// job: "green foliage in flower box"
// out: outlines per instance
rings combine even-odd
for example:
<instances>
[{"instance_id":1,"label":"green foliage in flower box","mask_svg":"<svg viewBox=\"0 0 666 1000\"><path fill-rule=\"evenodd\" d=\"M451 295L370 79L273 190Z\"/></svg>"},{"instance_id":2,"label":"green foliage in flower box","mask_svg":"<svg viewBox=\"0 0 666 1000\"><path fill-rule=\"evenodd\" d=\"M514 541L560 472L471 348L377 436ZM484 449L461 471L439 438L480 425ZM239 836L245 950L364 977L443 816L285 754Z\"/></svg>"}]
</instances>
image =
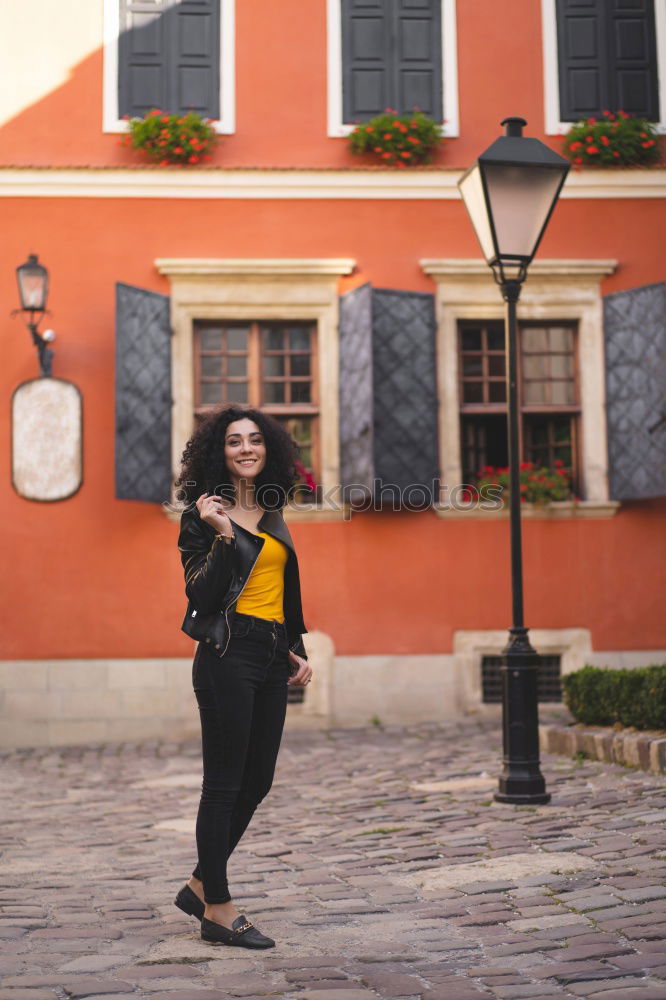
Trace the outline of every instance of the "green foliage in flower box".
<instances>
[{"instance_id":1,"label":"green foliage in flower box","mask_svg":"<svg viewBox=\"0 0 666 1000\"><path fill-rule=\"evenodd\" d=\"M538 466L530 462L520 463L519 477L521 502L544 503L551 501L576 500L572 493L570 472L565 468L561 459L555 459L553 468ZM502 468L486 466L479 471L475 485L481 495L488 495L488 487L499 487L501 491L501 500L508 502L510 495L510 479L508 467Z\"/></svg>"},{"instance_id":2,"label":"green foliage in flower box","mask_svg":"<svg viewBox=\"0 0 666 1000\"><path fill-rule=\"evenodd\" d=\"M565 703L576 720L589 725L611 726L617 723L638 729L666 730L666 663L643 668L625 669L600 668L587 665L580 670L563 676L562 681Z\"/></svg>"},{"instance_id":3,"label":"green foliage in flower box","mask_svg":"<svg viewBox=\"0 0 666 1000\"><path fill-rule=\"evenodd\" d=\"M125 145L141 151L161 165L182 164L195 164L212 159L211 151L218 137L209 119L204 119L194 111L183 115L170 115L154 108L144 117L129 118L129 132L123 141Z\"/></svg>"},{"instance_id":4,"label":"green foliage in flower box","mask_svg":"<svg viewBox=\"0 0 666 1000\"><path fill-rule=\"evenodd\" d=\"M577 166L589 165L598 166L645 166L660 162L658 135L655 124L644 119L631 117L624 111L612 112L604 110L602 119L591 118L575 123L563 138L563 153Z\"/></svg>"},{"instance_id":5,"label":"green foliage in flower box","mask_svg":"<svg viewBox=\"0 0 666 1000\"><path fill-rule=\"evenodd\" d=\"M367 121L358 124L349 137L349 147L354 154L375 154L384 165L402 167L429 162L442 137L442 126L416 109L412 113L399 115L388 107L385 112Z\"/></svg>"}]
</instances>

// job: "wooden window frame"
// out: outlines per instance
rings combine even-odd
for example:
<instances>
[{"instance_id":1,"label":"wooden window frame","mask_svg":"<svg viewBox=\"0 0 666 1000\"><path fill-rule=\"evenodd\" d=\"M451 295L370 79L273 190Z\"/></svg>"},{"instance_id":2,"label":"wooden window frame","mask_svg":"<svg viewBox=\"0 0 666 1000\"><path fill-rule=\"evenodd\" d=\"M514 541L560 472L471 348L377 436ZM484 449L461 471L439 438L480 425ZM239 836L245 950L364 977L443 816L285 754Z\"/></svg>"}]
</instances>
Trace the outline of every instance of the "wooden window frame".
<instances>
[{"instance_id":1,"label":"wooden window frame","mask_svg":"<svg viewBox=\"0 0 666 1000\"><path fill-rule=\"evenodd\" d=\"M225 405L226 401L211 403L201 403L200 337L201 331L210 328L241 326L248 328L247 375L245 379L234 376L235 381L246 381L248 386L247 401L230 404L242 407L256 408L277 418L289 418L308 417L311 423L311 472L316 482L321 483L320 402L318 340L317 322L299 319L265 319L258 320L238 319L212 319L207 317L193 320L193 343L194 419ZM263 398L263 387L261 339L263 330L273 324L303 327L310 332L310 372L311 402L266 403ZM289 353L309 353L304 351L294 351ZM240 356L241 352L234 352L233 356Z\"/></svg>"},{"instance_id":2,"label":"wooden window frame","mask_svg":"<svg viewBox=\"0 0 666 1000\"><path fill-rule=\"evenodd\" d=\"M578 321L569 319L548 318L543 320L532 319L517 322L517 383L519 387L519 407L518 450L521 462L526 460L526 429L525 418L532 416L563 416L568 415L572 418L571 447L571 461L572 489L578 493L582 479L580 429L582 409L580 396L579 341ZM574 386L574 402L569 404L549 403L522 403L523 373L523 356L521 331L526 328L546 328L555 326L570 328L573 333L573 370L571 378ZM469 415L490 416L494 414L508 416L508 400L501 402L465 402L463 393L465 381L479 380L463 376L462 353L462 341L464 329L482 329L482 345L487 341L487 329L493 328L505 330L504 320L486 318L478 320L465 318L457 321L458 388L461 458L466 447L462 432L462 418ZM486 395L487 350L482 346L481 350L484 386L484 395ZM542 352L548 354L564 352Z\"/></svg>"}]
</instances>

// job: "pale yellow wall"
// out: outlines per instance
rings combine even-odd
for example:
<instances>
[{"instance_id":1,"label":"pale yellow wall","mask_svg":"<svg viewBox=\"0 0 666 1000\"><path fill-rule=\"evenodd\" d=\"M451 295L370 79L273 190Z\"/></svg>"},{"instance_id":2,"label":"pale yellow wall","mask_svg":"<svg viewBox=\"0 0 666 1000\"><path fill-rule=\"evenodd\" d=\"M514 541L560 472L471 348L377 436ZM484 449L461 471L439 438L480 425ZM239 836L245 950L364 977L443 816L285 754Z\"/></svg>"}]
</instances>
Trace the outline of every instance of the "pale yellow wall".
<instances>
[{"instance_id":1,"label":"pale yellow wall","mask_svg":"<svg viewBox=\"0 0 666 1000\"><path fill-rule=\"evenodd\" d=\"M72 68L103 44L103 2L99 0L0 0L0 126L67 81Z\"/></svg>"}]
</instances>

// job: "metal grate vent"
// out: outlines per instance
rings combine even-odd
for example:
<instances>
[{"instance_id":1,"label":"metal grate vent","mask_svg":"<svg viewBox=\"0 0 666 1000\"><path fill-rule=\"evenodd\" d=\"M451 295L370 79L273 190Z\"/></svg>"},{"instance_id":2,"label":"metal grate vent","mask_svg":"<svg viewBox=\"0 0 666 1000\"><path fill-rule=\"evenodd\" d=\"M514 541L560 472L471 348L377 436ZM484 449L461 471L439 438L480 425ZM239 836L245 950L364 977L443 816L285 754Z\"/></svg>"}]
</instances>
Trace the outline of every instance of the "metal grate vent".
<instances>
[{"instance_id":1,"label":"metal grate vent","mask_svg":"<svg viewBox=\"0 0 666 1000\"><path fill-rule=\"evenodd\" d=\"M541 656L538 680L538 702L561 702L562 698L560 678L561 674L560 654ZM502 699L501 669L502 657L497 655L484 655L481 662L482 678L482 703L501 703Z\"/></svg>"}]
</instances>

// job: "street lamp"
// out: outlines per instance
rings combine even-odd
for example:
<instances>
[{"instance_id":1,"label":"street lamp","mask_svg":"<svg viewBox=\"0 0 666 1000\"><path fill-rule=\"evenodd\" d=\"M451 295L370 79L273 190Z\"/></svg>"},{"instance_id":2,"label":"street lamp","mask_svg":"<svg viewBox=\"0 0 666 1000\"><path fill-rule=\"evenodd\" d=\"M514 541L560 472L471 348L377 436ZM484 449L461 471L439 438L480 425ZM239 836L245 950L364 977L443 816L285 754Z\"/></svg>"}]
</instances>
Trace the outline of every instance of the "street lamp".
<instances>
[{"instance_id":1,"label":"street lamp","mask_svg":"<svg viewBox=\"0 0 666 1000\"><path fill-rule=\"evenodd\" d=\"M513 620L508 643L502 652L503 766L495 801L517 804L544 804L550 800L540 768L538 726L538 666L540 657L530 644L523 616L522 553L519 479L516 322L516 306L527 270L539 245L570 167L569 163L537 139L523 137L522 130L527 123L523 118L509 117L500 122L507 129L463 175L458 186L486 260L506 302L506 338L510 499L511 566Z\"/></svg>"},{"instance_id":2,"label":"street lamp","mask_svg":"<svg viewBox=\"0 0 666 1000\"><path fill-rule=\"evenodd\" d=\"M51 376L53 352L47 345L55 338L53 331L47 331L41 336L38 331L38 325L46 309L46 303L48 295L48 270L39 262L36 254L30 254L27 261L16 269L19 293L21 305L20 310L29 317L25 321L38 351L41 375L46 376Z\"/></svg>"}]
</instances>

